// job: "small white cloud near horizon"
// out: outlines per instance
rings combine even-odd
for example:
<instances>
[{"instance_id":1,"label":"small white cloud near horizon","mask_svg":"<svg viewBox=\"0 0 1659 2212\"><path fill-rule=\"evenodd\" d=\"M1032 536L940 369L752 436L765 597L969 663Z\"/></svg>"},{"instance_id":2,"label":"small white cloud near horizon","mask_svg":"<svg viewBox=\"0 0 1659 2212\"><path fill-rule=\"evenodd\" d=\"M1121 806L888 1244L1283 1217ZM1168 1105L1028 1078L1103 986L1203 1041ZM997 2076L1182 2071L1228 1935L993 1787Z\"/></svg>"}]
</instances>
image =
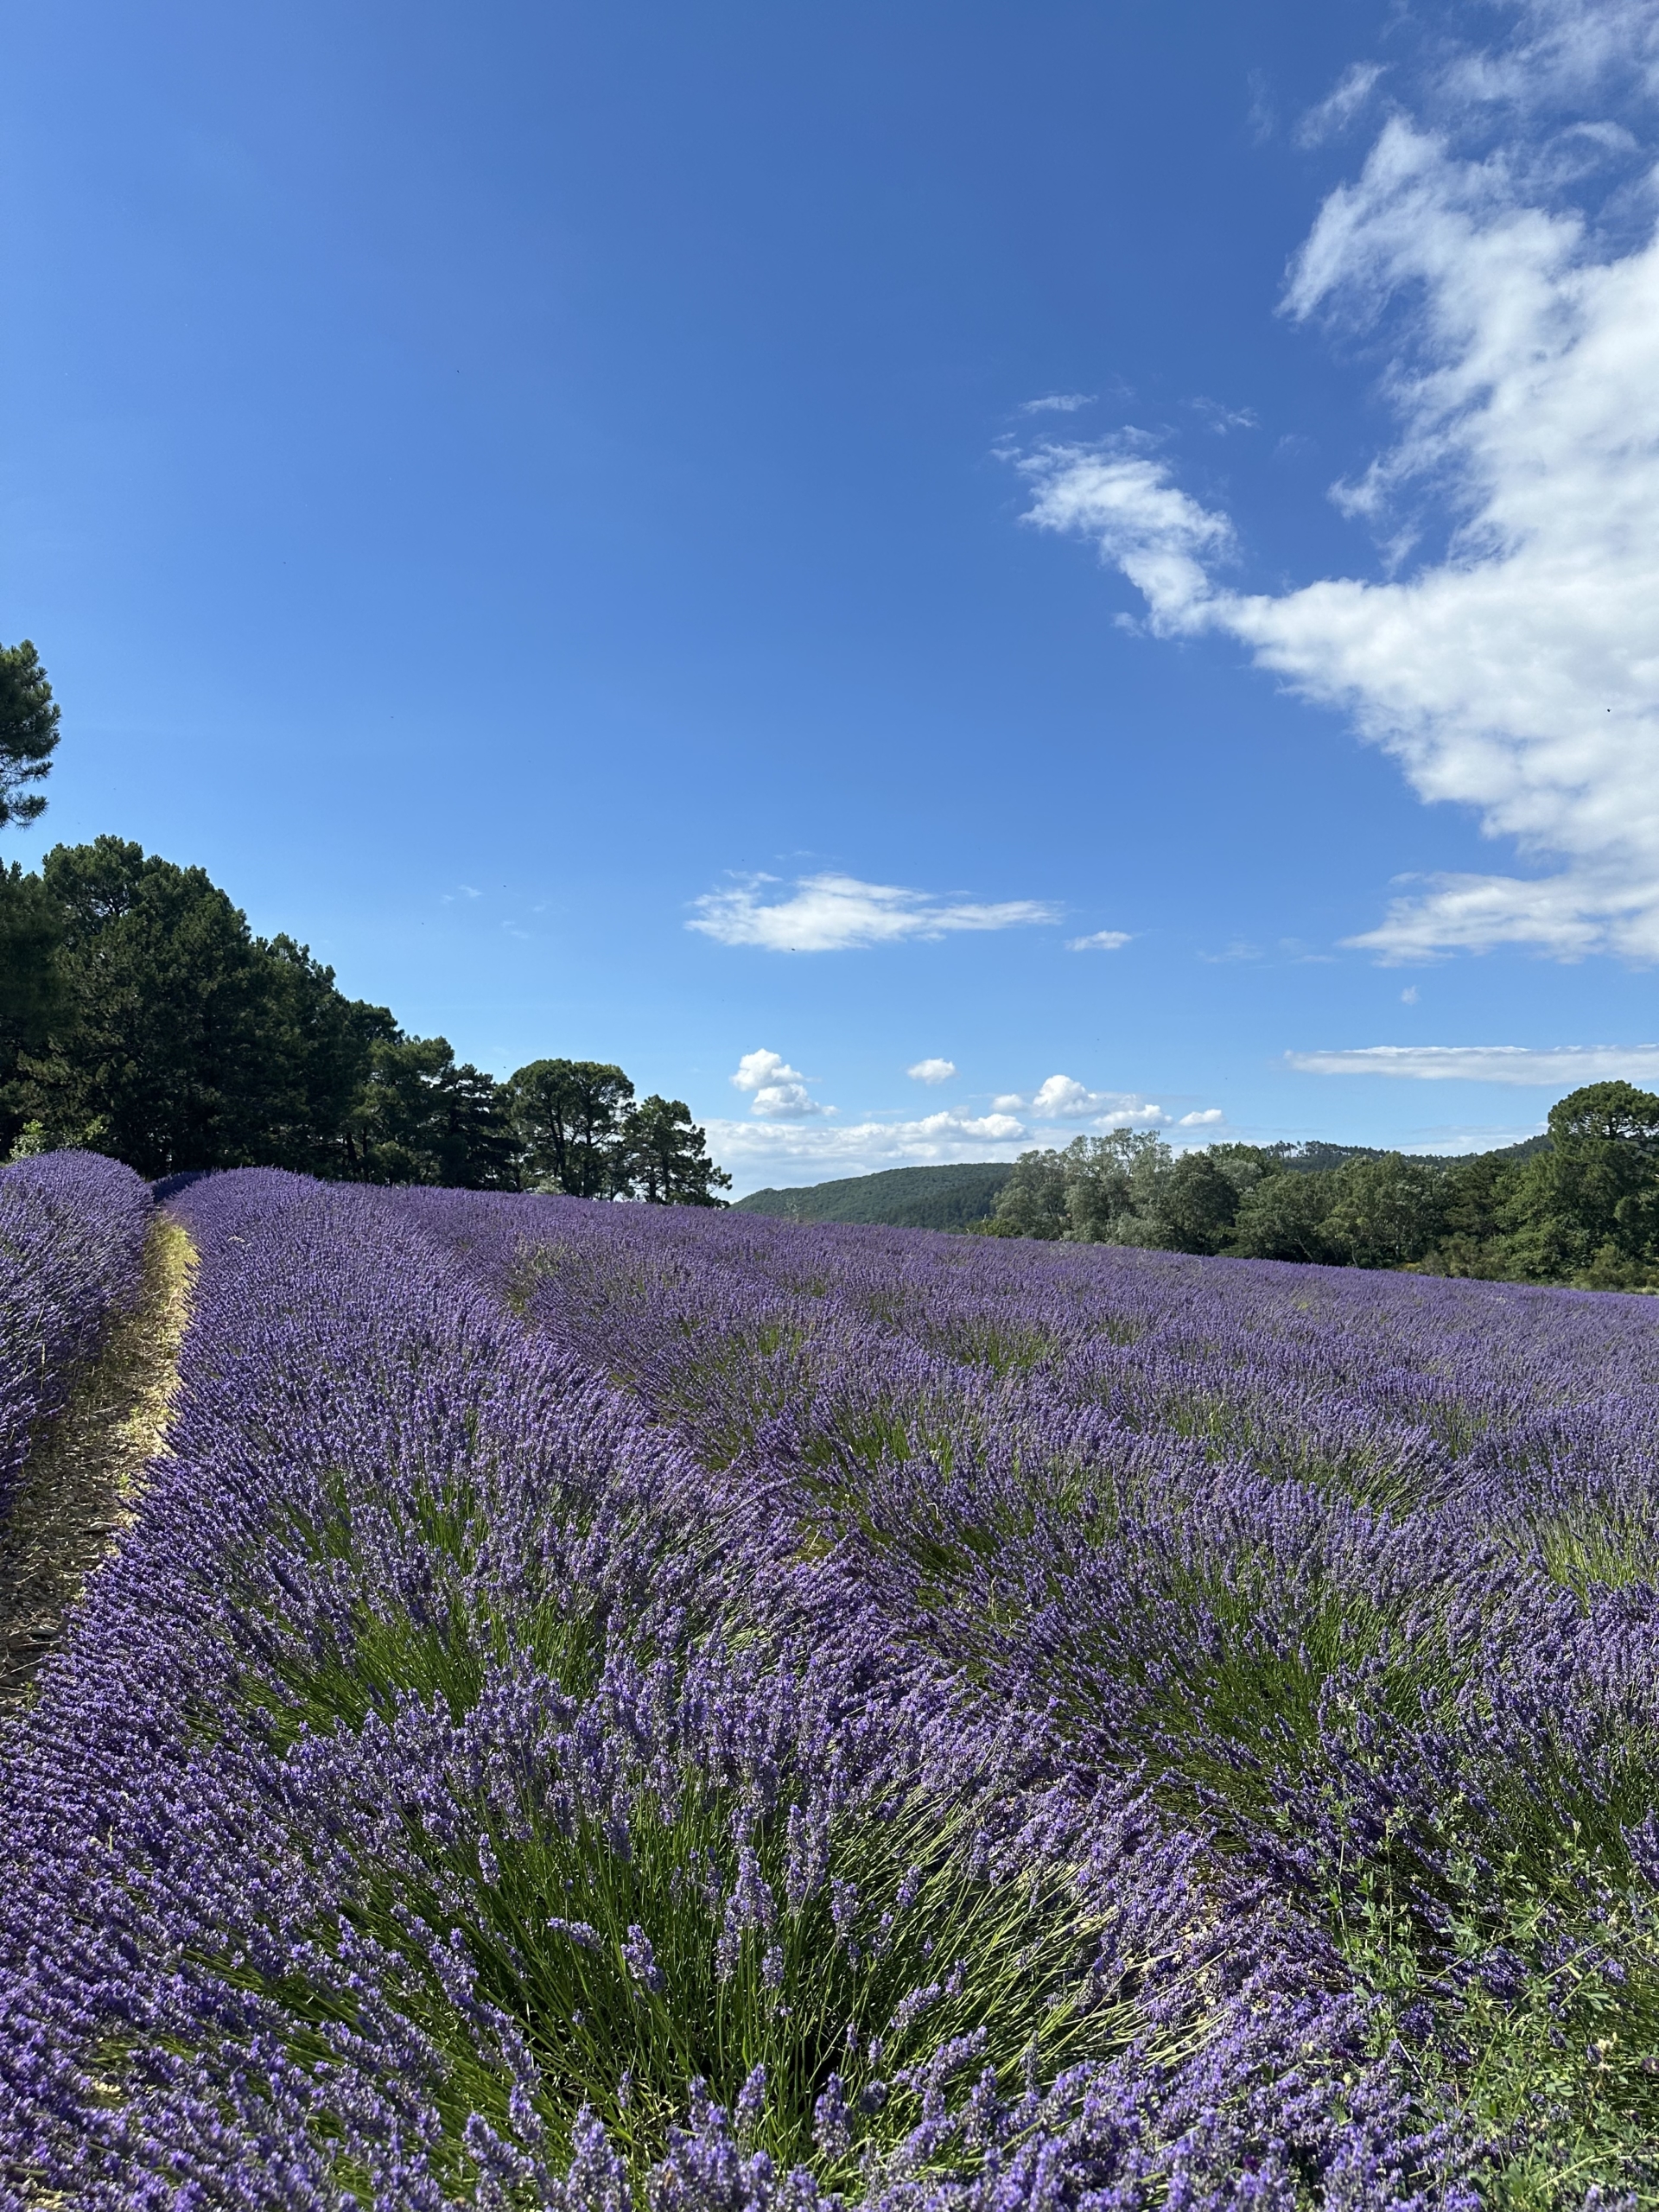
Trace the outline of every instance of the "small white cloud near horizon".
<instances>
[{"instance_id":1,"label":"small white cloud near horizon","mask_svg":"<svg viewBox=\"0 0 1659 2212\"><path fill-rule=\"evenodd\" d=\"M1620 1078L1638 1083L1659 1084L1659 1045L1537 1049L1517 1046L1376 1046L1344 1051L1286 1053L1287 1062L1300 1071L1325 1075L1371 1075L1422 1080L1452 1079L1569 1089L1596 1082Z\"/></svg>"},{"instance_id":2,"label":"small white cloud near horizon","mask_svg":"<svg viewBox=\"0 0 1659 2212\"><path fill-rule=\"evenodd\" d=\"M1224 1110L1217 1107L1189 1112L1179 1117L1177 1126L1185 1128L1212 1126L1225 1121Z\"/></svg>"},{"instance_id":3,"label":"small white cloud near horizon","mask_svg":"<svg viewBox=\"0 0 1659 2212\"><path fill-rule=\"evenodd\" d=\"M738 1069L729 1079L734 1087L751 1094L751 1112L765 1119L785 1119L817 1116L830 1110L812 1097L805 1087L808 1079L775 1052L763 1048L741 1055Z\"/></svg>"},{"instance_id":4,"label":"small white cloud near horizon","mask_svg":"<svg viewBox=\"0 0 1659 2212\"><path fill-rule=\"evenodd\" d=\"M703 1125L712 1157L750 1185L768 1170L808 1168L830 1174L857 1174L897 1165L1013 1159L1029 1135L1020 1119L1004 1114L974 1116L944 1110L911 1121L805 1127L788 1122L711 1119Z\"/></svg>"},{"instance_id":5,"label":"small white cloud near horizon","mask_svg":"<svg viewBox=\"0 0 1659 2212\"><path fill-rule=\"evenodd\" d=\"M1021 414L1033 415L1049 412L1057 413L1072 413L1093 403L1096 395L1073 392L1052 394L1023 403L1019 410Z\"/></svg>"},{"instance_id":6,"label":"small white cloud near horizon","mask_svg":"<svg viewBox=\"0 0 1659 2212\"><path fill-rule=\"evenodd\" d=\"M988 903L943 899L912 888L869 883L834 872L799 879L787 895L766 898L762 888L779 880L765 874L743 876L729 889L704 893L693 902L700 912L684 925L729 946L754 946L773 952L802 953L859 949L907 940L930 940L957 931L976 932L1055 923L1061 910L1051 901L1027 899Z\"/></svg>"},{"instance_id":7,"label":"small white cloud near horizon","mask_svg":"<svg viewBox=\"0 0 1659 2212\"><path fill-rule=\"evenodd\" d=\"M1488 48L1461 50L1426 81L1423 120L1389 113L1357 175L1328 194L1290 268L1281 311L1359 338L1382 359L1378 392L1396 419L1394 441L1332 495L1345 514L1372 527L1383 557L1380 580L1334 573L1281 591L1243 592L1224 576L1238 550L1231 520L1183 490L1159 441L1132 427L1091 442L1051 442L1022 456L1033 526L1084 536L1141 593L1153 636L1229 635L1248 648L1255 665L1311 703L1344 711L1359 735L1390 753L1420 799L1469 809L1485 836L1510 842L1531 873L1469 871L1427 876L1350 944L1393 963L1515 945L1569 962L1595 952L1659 963L1659 234L1649 145L1631 155L1605 110L1643 81L1659 90L1659 13L1648 0L1531 0ZM1302 128L1324 132L1358 111L1377 82L1369 62L1351 71ZM1606 208L1583 197L1590 172L1561 153L1568 137L1602 161Z\"/></svg>"},{"instance_id":8,"label":"small white cloud near horizon","mask_svg":"<svg viewBox=\"0 0 1659 2212\"><path fill-rule=\"evenodd\" d=\"M947 1058L930 1058L920 1060L908 1068L906 1072L910 1078L929 1085L934 1085L954 1077L958 1071L955 1064Z\"/></svg>"},{"instance_id":9,"label":"small white cloud near horizon","mask_svg":"<svg viewBox=\"0 0 1659 2212\"><path fill-rule=\"evenodd\" d=\"M1075 952L1093 950L1115 951L1130 942L1132 933L1116 931L1102 931L1066 941L1066 950Z\"/></svg>"}]
</instances>

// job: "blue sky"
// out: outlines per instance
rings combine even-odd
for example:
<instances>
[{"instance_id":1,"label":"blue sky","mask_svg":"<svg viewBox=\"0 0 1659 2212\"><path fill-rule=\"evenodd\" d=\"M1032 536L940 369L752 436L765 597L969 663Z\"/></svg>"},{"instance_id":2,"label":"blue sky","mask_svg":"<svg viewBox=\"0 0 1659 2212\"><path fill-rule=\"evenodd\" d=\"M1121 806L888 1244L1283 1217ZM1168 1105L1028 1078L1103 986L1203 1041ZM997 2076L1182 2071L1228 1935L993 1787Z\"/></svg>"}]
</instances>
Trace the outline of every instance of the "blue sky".
<instances>
[{"instance_id":1,"label":"blue sky","mask_svg":"<svg viewBox=\"0 0 1659 2212\"><path fill-rule=\"evenodd\" d=\"M61 5L3 8L10 111L0 198L10 313L0 369L0 638L36 640L65 709L48 815L8 855L111 830L213 873L263 931L292 931L363 995L499 1073L550 1052L613 1058L703 1118L741 1189L926 1160L998 1157L1130 1118L1182 1141L1306 1135L1451 1150L1525 1135L1573 1083L1610 1071L1658 1080L1659 290L1653 184L1659 8L1640 5L1102 4L569 5Z\"/></svg>"}]
</instances>

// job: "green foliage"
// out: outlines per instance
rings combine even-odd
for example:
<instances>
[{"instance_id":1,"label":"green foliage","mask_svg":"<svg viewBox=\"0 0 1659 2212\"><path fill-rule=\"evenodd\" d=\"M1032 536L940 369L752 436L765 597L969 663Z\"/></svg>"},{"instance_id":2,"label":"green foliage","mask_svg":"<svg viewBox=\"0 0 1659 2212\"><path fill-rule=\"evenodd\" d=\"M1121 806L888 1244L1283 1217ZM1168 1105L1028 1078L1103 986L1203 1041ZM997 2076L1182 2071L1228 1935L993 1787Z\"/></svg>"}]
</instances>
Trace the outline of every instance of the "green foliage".
<instances>
[{"instance_id":1,"label":"green foliage","mask_svg":"<svg viewBox=\"0 0 1659 2212\"><path fill-rule=\"evenodd\" d=\"M60 711L33 643L26 639L12 648L0 647L0 824L36 820L48 804L42 792L23 788L41 783L49 772L51 756L58 742Z\"/></svg>"},{"instance_id":2,"label":"green foliage","mask_svg":"<svg viewBox=\"0 0 1659 2212\"><path fill-rule=\"evenodd\" d=\"M627 1179L621 1137L635 1086L615 1065L563 1058L537 1059L516 1071L505 1085L507 1107L518 1141L524 1176L532 1187L587 1198L609 1198L626 1187Z\"/></svg>"},{"instance_id":3,"label":"green foliage","mask_svg":"<svg viewBox=\"0 0 1659 2212\"><path fill-rule=\"evenodd\" d=\"M0 1157L16 1142L25 1116L10 1105L22 1055L41 1052L61 1007L62 993L55 957L62 934L61 914L41 879L13 863L9 868L0 865Z\"/></svg>"},{"instance_id":4,"label":"green foliage","mask_svg":"<svg viewBox=\"0 0 1659 2212\"><path fill-rule=\"evenodd\" d=\"M658 1203L713 1205L725 1178L683 1103L654 1097L632 1109L633 1087L620 1068L590 1063L537 1061L505 1084L456 1058L447 1039L407 1037L386 1008L346 998L329 969L287 935L263 940L200 868L183 868L111 836L86 845L54 848L38 875L0 868L0 1155L77 1145L106 1152L153 1179L181 1170L259 1165L375 1182L517 1190L530 1183L603 1198L639 1194Z\"/></svg>"},{"instance_id":5,"label":"green foliage","mask_svg":"<svg viewBox=\"0 0 1659 2212\"><path fill-rule=\"evenodd\" d=\"M734 1210L767 1214L803 1222L833 1221L960 1231L989 1217L1000 1192L1015 1171L1009 1166L996 1162L895 1168L867 1176L847 1178L795 1190L764 1189L735 1202Z\"/></svg>"},{"instance_id":6,"label":"green foliage","mask_svg":"<svg viewBox=\"0 0 1659 2212\"><path fill-rule=\"evenodd\" d=\"M518 1184L512 1130L494 1079L467 1063L458 1064L448 1039L409 1038L396 1034L372 1041L367 1070L351 1112L347 1135L349 1172L366 1181L432 1185L474 1189L517 1188Z\"/></svg>"},{"instance_id":7,"label":"green foliage","mask_svg":"<svg viewBox=\"0 0 1659 2212\"><path fill-rule=\"evenodd\" d=\"M383 1009L351 1008L334 993L332 976L289 939L269 944L252 937L245 918L200 868L183 869L108 836L84 847L58 847L47 855L35 901L49 900L59 925L45 1037L21 1053L10 1102L19 1120L39 1120L50 1143L102 1148L153 1177L183 1168L262 1162L328 1171L340 1104L357 1078L352 1043L391 1024Z\"/></svg>"},{"instance_id":8,"label":"green foliage","mask_svg":"<svg viewBox=\"0 0 1659 2212\"><path fill-rule=\"evenodd\" d=\"M1617 1081L1586 1087L1560 1102L1549 1116L1549 1136L1502 1152L1450 1161L1352 1147L1221 1145L1175 1155L1160 1136L1123 1129L1020 1156L982 1233L1140 1245L1187 1252L1556 1282L1609 1290L1659 1287L1659 1096Z\"/></svg>"},{"instance_id":9,"label":"green foliage","mask_svg":"<svg viewBox=\"0 0 1659 2212\"><path fill-rule=\"evenodd\" d=\"M630 1112L622 1130L621 1154L629 1188L647 1203L710 1206L725 1203L715 1194L720 1188L729 1187L732 1178L709 1158L703 1131L694 1123L686 1104L652 1094Z\"/></svg>"}]
</instances>

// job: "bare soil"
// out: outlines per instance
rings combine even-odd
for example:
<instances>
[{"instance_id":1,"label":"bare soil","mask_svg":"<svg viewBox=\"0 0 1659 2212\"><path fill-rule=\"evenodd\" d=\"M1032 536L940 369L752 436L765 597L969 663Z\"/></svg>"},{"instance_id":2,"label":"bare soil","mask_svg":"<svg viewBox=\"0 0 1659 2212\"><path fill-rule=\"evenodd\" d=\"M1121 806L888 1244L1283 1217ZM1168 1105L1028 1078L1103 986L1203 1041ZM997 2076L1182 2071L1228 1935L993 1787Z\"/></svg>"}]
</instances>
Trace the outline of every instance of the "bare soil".
<instances>
[{"instance_id":1,"label":"bare soil","mask_svg":"<svg viewBox=\"0 0 1659 2212\"><path fill-rule=\"evenodd\" d=\"M132 1521L144 1465L164 1449L177 1382L178 1356L188 1318L196 1253L182 1228L159 1211L147 1237L141 1294L132 1309L114 1318L99 1355L81 1371L63 1414L38 1433L19 1478L10 1517L0 1529L0 1713L24 1701L41 1662L60 1643L75 1599Z\"/></svg>"}]
</instances>

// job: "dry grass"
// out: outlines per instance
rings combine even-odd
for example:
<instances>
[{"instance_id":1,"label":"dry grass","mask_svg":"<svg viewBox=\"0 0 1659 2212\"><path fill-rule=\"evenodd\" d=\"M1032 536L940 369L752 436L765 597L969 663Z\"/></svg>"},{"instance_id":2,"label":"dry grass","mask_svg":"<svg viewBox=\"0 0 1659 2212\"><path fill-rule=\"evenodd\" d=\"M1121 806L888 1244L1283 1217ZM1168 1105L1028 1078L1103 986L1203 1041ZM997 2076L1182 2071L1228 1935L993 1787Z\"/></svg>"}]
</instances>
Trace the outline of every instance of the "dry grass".
<instances>
[{"instance_id":1,"label":"dry grass","mask_svg":"<svg viewBox=\"0 0 1659 2212\"><path fill-rule=\"evenodd\" d=\"M65 1412L36 1436L17 1486L11 1513L0 1535L0 1711L23 1701L41 1662L60 1640L67 1614L82 1588L131 1521L143 1469L163 1448L177 1384L178 1356L188 1319L196 1253L182 1227L159 1211L148 1236L140 1295L130 1311L116 1318L99 1355L78 1378Z\"/></svg>"}]
</instances>

